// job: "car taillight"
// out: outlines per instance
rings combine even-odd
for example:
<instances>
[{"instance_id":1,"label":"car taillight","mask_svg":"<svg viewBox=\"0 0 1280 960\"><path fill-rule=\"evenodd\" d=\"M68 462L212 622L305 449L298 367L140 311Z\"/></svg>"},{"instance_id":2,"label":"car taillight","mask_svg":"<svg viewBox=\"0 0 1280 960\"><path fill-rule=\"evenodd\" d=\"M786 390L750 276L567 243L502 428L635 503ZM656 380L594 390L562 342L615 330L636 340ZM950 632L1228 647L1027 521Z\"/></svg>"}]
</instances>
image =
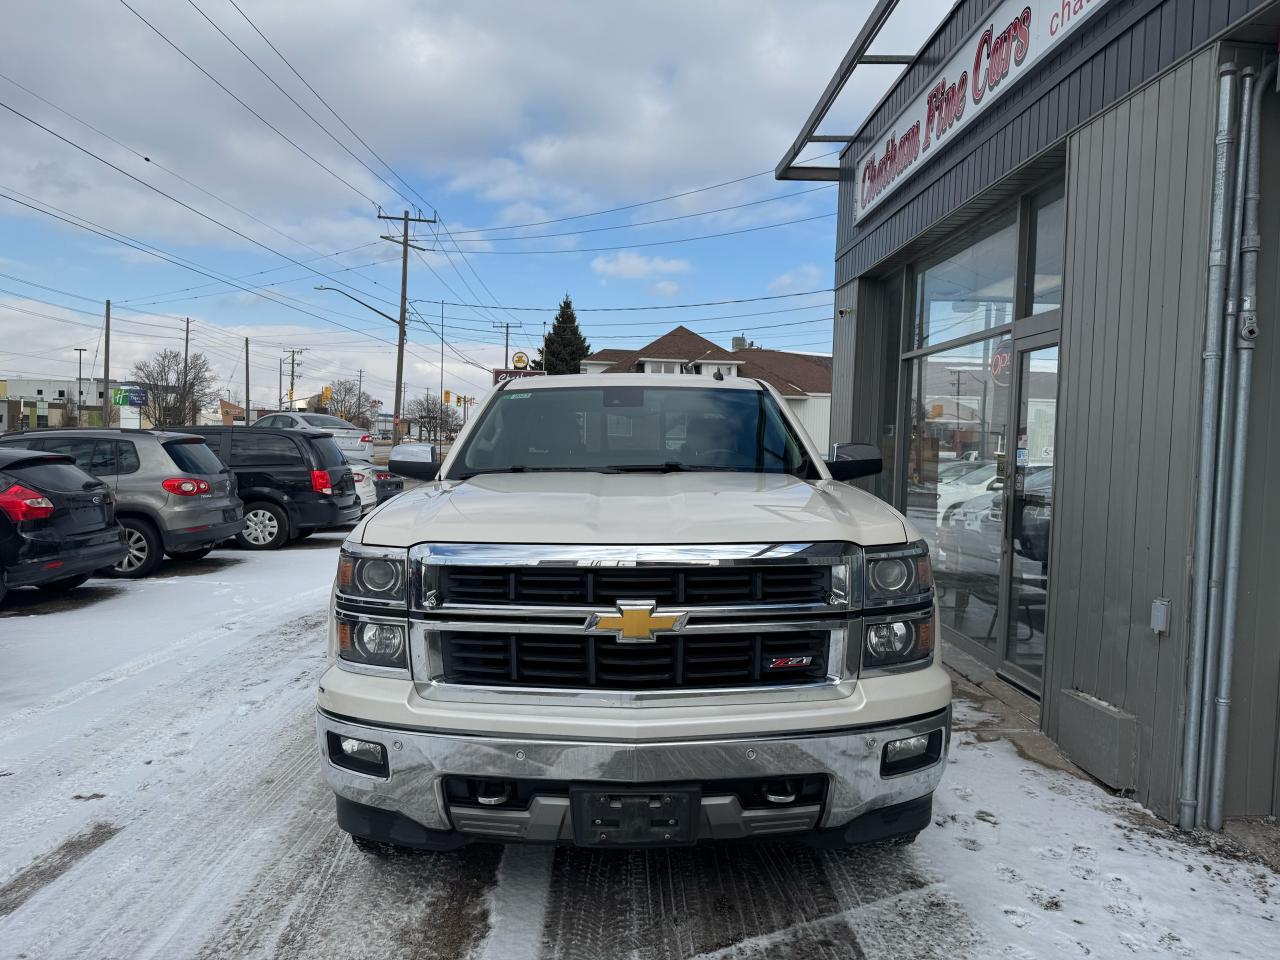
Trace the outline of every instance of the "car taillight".
<instances>
[{"instance_id":1,"label":"car taillight","mask_svg":"<svg viewBox=\"0 0 1280 960\"><path fill-rule=\"evenodd\" d=\"M0 493L0 508L14 523L26 520L48 519L54 512L54 504L40 493L18 484L14 484Z\"/></svg>"},{"instance_id":2,"label":"car taillight","mask_svg":"<svg viewBox=\"0 0 1280 960\"><path fill-rule=\"evenodd\" d=\"M211 492L211 486L206 480L195 478L176 477L163 480L161 485L167 492L179 496L194 496Z\"/></svg>"},{"instance_id":3,"label":"car taillight","mask_svg":"<svg viewBox=\"0 0 1280 960\"><path fill-rule=\"evenodd\" d=\"M392 475L388 472L379 472L375 474L375 480L380 481L388 481L392 479Z\"/></svg>"},{"instance_id":4,"label":"car taillight","mask_svg":"<svg viewBox=\"0 0 1280 960\"><path fill-rule=\"evenodd\" d=\"M331 478L328 470L312 470L311 475L312 491L322 494L331 495L333 491Z\"/></svg>"},{"instance_id":5,"label":"car taillight","mask_svg":"<svg viewBox=\"0 0 1280 960\"><path fill-rule=\"evenodd\" d=\"M362 435L359 442L363 444L372 442L372 435L366 434Z\"/></svg>"},{"instance_id":6,"label":"car taillight","mask_svg":"<svg viewBox=\"0 0 1280 960\"><path fill-rule=\"evenodd\" d=\"M362 472L353 472L353 478L356 483L363 483L367 480L367 475Z\"/></svg>"}]
</instances>

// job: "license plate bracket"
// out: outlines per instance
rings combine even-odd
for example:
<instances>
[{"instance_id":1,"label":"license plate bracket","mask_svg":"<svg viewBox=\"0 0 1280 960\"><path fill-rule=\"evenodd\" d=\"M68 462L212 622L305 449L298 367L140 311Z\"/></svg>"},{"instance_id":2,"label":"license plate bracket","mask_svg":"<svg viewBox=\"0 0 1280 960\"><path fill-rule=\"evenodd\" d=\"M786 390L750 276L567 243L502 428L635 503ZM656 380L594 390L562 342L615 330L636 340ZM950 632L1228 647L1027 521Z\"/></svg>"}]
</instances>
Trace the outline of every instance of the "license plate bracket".
<instances>
[{"instance_id":1,"label":"license plate bracket","mask_svg":"<svg viewBox=\"0 0 1280 960\"><path fill-rule=\"evenodd\" d=\"M570 787L570 799L575 843L581 846L609 847L692 844L696 839L701 816L701 789L695 785L680 785L663 788Z\"/></svg>"}]
</instances>

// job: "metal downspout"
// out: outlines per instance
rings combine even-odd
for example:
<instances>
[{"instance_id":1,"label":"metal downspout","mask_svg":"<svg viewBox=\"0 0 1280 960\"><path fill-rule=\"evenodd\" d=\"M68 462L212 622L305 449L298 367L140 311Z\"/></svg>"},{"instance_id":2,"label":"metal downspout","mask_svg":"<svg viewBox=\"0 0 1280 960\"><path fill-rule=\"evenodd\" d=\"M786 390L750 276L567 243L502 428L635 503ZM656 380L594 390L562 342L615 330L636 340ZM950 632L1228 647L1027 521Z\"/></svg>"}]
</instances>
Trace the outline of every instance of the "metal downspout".
<instances>
[{"instance_id":1,"label":"metal downspout","mask_svg":"<svg viewBox=\"0 0 1280 960\"><path fill-rule=\"evenodd\" d=\"M1220 66L1211 215L1211 239L1209 255L1207 309L1204 346L1202 357L1203 374L1197 492L1196 490L1192 620L1188 654L1179 824L1184 829L1192 829L1196 823L1200 742L1208 602L1213 501L1218 419L1216 405L1220 393L1223 307L1226 278L1227 185L1229 176L1236 69L1234 63Z\"/></svg>"},{"instance_id":2,"label":"metal downspout","mask_svg":"<svg viewBox=\"0 0 1280 960\"><path fill-rule=\"evenodd\" d=\"M1240 291L1240 251L1250 129L1248 121L1253 91L1254 68L1246 67L1241 72L1237 161L1230 191L1232 215L1229 237L1228 281L1223 329L1223 369L1218 410L1219 417L1216 453L1208 623L1206 641L1197 791L1197 825L1205 826L1208 807L1209 772L1212 760L1211 750L1222 626L1222 590L1224 581L1232 430L1236 376L1234 347Z\"/></svg>"},{"instance_id":3,"label":"metal downspout","mask_svg":"<svg viewBox=\"0 0 1280 960\"><path fill-rule=\"evenodd\" d=\"M1223 595L1223 629L1215 708L1213 753L1207 822L1210 829L1221 830L1223 824L1229 714L1237 615L1240 554L1244 509L1244 470L1246 461L1252 365L1255 342L1258 335L1257 293L1258 263L1261 246L1260 224L1261 174L1261 109L1268 85L1277 72L1274 61L1261 72L1249 115L1250 137L1245 194L1244 226L1241 244L1241 275L1242 291L1237 344L1237 376L1225 584Z\"/></svg>"}]
</instances>

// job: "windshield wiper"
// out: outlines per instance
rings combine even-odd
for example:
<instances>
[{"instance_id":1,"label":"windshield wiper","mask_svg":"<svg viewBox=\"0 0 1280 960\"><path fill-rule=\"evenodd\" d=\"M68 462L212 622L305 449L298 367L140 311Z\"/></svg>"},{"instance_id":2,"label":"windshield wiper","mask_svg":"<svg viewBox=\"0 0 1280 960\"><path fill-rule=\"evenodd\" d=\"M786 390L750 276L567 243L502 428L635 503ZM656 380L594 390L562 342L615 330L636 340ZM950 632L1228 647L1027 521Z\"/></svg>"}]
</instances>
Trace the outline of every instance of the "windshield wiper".
<instances>
[{"instance_id":1,"label":"windshield wiper","mask_svg":"<svg viewBox=\"0 0 1280 960\"><path fill-rule=\"evenodd\" d=\"M460 476L458 480L465 480L481 475L538 472L581 472L610 473L617 472L616 468L608 467L568 466L538 466L512 465L506 467L490 468L470 471Z\"/></svg>"},{"instance_id":2,"label":"windshield wiper","mask_svg":"<svg viewBox=\"0 0 1280 960\"><path fill-rule=\"evenodd\" d=\"M613 472L656 472L660 473L683 472L754 472L747 468L710 465L688 464L675 461L667 461L659 464L629 464L611 465L608 469Z\"/></svg>"}]
</instances>

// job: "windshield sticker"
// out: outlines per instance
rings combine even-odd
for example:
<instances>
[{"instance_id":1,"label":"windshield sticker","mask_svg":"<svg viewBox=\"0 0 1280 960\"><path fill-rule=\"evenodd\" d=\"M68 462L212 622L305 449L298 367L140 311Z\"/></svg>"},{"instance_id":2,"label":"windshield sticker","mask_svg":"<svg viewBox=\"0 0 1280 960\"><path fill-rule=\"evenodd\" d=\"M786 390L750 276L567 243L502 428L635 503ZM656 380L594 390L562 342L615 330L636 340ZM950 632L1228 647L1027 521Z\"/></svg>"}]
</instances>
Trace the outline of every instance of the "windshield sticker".
<instances>
[{"instance_id":1,"label":"windshield sticker","mask_svg":"<svg viewBox=\"0 0 1280 960\"><path fill-rule=\"evenodd\" d=\"M528 399L532 394L525 392L527 393L509 394L505 394L503 399L512 400Z\"/></svg>"}]
</instances>

